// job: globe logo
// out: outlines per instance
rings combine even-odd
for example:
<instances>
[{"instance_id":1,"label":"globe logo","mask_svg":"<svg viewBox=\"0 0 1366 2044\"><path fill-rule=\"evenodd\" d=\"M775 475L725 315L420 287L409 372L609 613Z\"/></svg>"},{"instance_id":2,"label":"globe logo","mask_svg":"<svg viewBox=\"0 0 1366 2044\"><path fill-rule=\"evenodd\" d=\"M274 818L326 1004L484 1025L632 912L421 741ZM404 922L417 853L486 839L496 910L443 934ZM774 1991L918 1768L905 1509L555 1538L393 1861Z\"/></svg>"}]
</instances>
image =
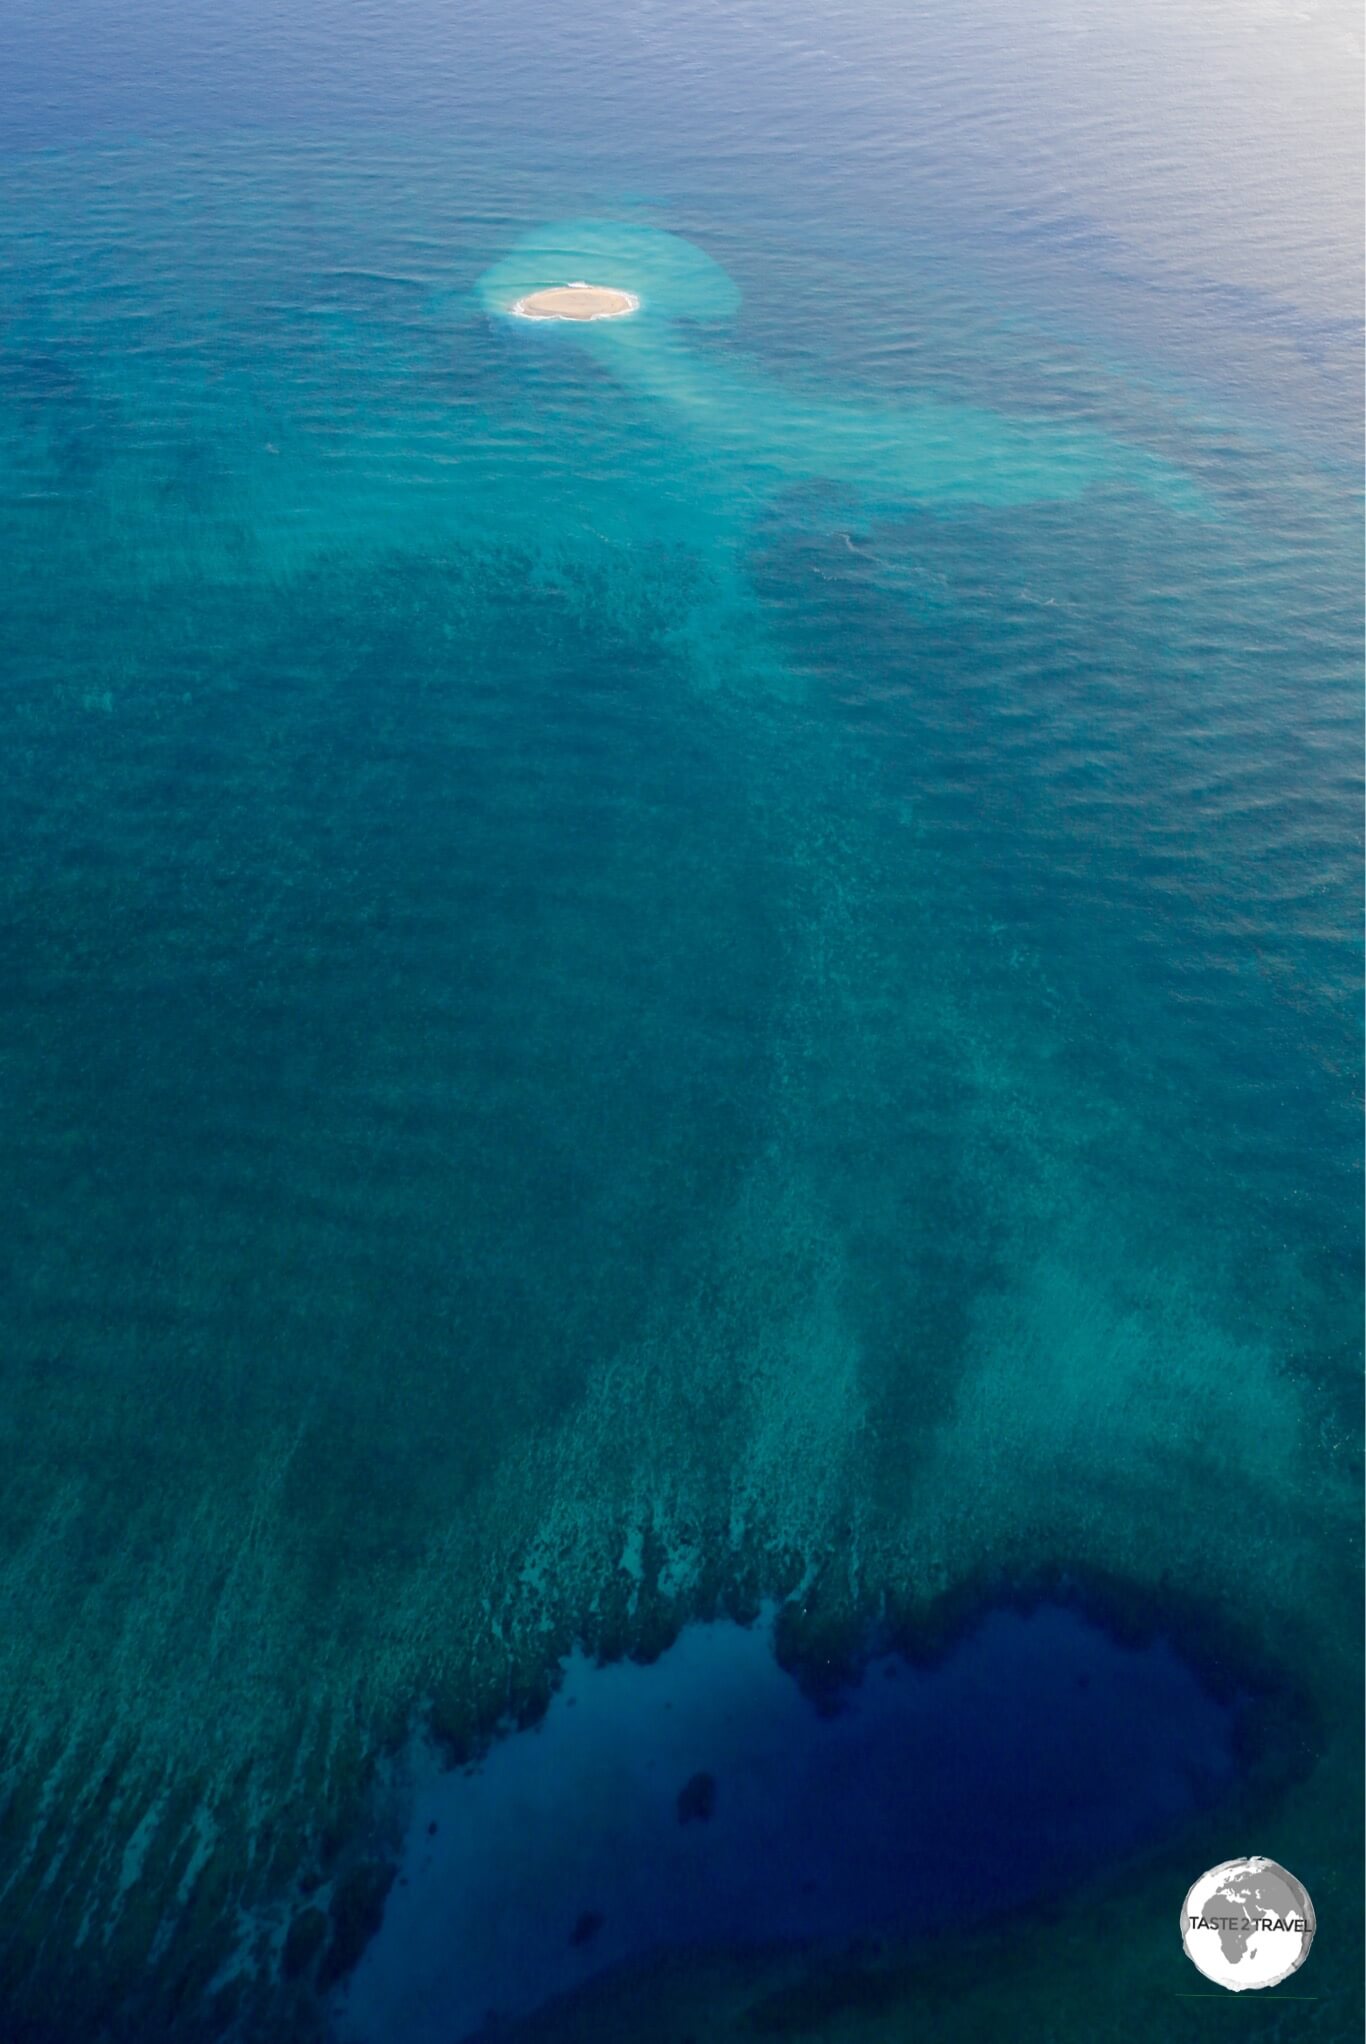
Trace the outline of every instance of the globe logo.
<instances>
[{"instance_id":1,"label":"globe logo","mask_svg":"<svg viewBox=\"0 0 1366 2044\"><path fill-rule=\"evenodd\" d=\"M1283 1867L1268 1858L1256 1857L1226 1861L1205 1873L1190 1887L1181 1914L1181 1939L1186 1954L1206 1978L1233 1992L1275 1987L1300 1968L1308 1957L1316 1929L1314 1910L1306 1889Z\"/></svg>"}]
</instances>

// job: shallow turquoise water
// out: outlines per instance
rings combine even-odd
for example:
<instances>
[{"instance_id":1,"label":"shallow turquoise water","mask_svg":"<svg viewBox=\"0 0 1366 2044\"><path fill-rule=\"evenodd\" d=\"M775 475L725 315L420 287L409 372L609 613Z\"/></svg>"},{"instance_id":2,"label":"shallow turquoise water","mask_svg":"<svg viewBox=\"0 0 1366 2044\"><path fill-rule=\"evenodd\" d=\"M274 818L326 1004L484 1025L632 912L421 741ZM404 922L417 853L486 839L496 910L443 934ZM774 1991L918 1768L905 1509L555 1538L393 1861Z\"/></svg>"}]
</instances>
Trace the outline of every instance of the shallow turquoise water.
<instances>
[{"instance_id":1,"label":"shallow turquoise water","mask_svg":"<svg viewBox=\"0 0 1366 2044\"><path fill-rule=\"evenodd\" d=\"M4 929L0 1040L9 1285L0 1403L10 1476L1 1505L10 1902L1 1988L20 2036L90 2035L90 2006L139 2037L199 2021L199 1996L267 1994L301 1891L349 1863L376 1750L428 1705L462 1736L543 1675L575 1636L620 1651L704 1608L802 1589L814 1624L1063 1567L1229 1636L1297 1684L1304 1781L1208 1857L1273 1852L1323 1897L1349 1878L1341 1829L1358 1674L1360 383L1352 24L1345 12L1052 10L631 7L606 1L561 20L534 6L270 11L14 9L0 51L0 463ZM510 321L506 300L563 272L641 291L634 320L582 329ZM1320 2035L1352 2032L1350 1951L1322 1937Z\"/></svg>"}]
</instances>

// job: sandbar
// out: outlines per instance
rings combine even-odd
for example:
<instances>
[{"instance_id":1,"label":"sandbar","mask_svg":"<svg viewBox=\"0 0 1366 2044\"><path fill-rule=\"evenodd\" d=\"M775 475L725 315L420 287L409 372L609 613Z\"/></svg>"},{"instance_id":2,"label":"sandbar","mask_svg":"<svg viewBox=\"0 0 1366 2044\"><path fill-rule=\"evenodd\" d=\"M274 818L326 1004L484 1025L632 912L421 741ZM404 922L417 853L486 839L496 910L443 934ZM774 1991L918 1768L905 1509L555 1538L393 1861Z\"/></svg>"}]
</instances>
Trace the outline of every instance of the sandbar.
<instances>
[{"instance_id":1,"label":"sandbar","mask_svg":"<svg viewBox=\"0 0 1366 2044\"><path fill-rule=\"evenodd\" d=\"M513 314L524 318L588 321L623 317L635 311L640 300L631 293L614 288L575 281L562 286L554 286L533 292L517 300L512 307Z\"/></svg>"}]
</instances>

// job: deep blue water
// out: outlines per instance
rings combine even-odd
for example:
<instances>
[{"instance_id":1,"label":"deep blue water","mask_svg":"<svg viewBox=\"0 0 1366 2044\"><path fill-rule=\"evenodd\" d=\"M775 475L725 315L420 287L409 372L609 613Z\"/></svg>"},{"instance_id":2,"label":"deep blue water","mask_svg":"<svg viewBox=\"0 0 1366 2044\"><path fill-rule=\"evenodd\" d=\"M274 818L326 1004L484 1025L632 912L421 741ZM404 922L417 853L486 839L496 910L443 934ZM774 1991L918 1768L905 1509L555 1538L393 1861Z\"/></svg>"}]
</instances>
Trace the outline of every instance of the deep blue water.
<instances>
[{"instance_id":1,"label":"deep blue water","mask_svg":"<svg viewBox=\"0 0 1366 2044\"><path fill-rule=\"evenodd\" d=\"M1356 1880L1360 1677L1361 32L1346 5L799 0L206 5L8 2L0 31L0 1238L5 1260L0 1375L0 2031L18 2040L299 2035L364 1948L391 1841L376 1841L376 1770L427 1719L456 1747L536 1698L572 1641L619 1659L697 1616L798 1599L814 1656L876 1616L918 1635L963 1601L1070 1576L1178 1629L1282 1706L1227 1838L1182 1815L1124 1924L1132 1993L1098 2013L1066 1917L961 1991L999 2002L917 2002L915 2020L1021 2034L1055 2020L1050 1950L1064 1954L1081 2034L1155 2035L1185 1978L1169 1929L1196 1851L1280 1857L1334 1922ZM640 295L628 322L532 326L509 315L522 291L584 276ZM1357 2034L1357 1945L1319 1936L1317 2037ZM1134 1787L1095 1774L1089 1879L1122 1847ZM972 1772L935 1825L996 1854ZM1178 1745L1189 1688L1152 1711Z\"/></svg>"},{"instance_id":2,"label":"deep blue water","mask_svg":"<svg viewBox=\"0 0 1366 2044\"><path fill-rule=\"evenodd\" d=\"M693 1626L656 1663L596 1666L576 1654L542 1723L494 1746L479 1766L439 1775L418 1788L384 1922L341 2002L339 2034L354 2040L453 2041L581 1987L598 1973L671 1947L902 1935L979 1924L1020 1905L1050 1898L1102 1862L1125 1855L1220 1794L1233 1776L1232 1710L1213 1702L1165 1643L1127 1649L1065 1609L993 1614L935 1670L913 1670L898 1654L874 1657L833 1714L819 1714L773 1657L766 1627Z\"/></svg>"}]
</instances>

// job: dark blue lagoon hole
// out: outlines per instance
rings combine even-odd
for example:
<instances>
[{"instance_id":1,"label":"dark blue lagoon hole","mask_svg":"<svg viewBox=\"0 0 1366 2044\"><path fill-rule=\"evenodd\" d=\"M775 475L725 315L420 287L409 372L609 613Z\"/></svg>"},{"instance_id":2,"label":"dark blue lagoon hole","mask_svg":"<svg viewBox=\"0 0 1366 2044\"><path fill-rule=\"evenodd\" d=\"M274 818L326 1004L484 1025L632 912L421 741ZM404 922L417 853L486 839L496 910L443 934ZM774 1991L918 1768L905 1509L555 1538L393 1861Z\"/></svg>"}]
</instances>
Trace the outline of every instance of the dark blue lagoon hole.
<instances>
[{"instance_id":1,"label":"dark blue lagoon hole","mask_svg":"<svg viewBox=\"0 0 1366 2044\"><path fill-rule=\"evenodd\" d=\"M456 2044L493 2016L513 2019L608 1968L669 1947L913 1932L983 1919L1035 1900L1162 1833L1217 1796L1233 1777L1237 1710L1214 1699L1167 1642L1125 1646L1069 1607L993 1611L932 1668L915 1668L899 1655L873 1657L836 1712L819 1712L774 1658L771 1625L694 1624L656 1662L598 1665L576 1653L541 1723L496 1743L476 1767L421 1780L383 1921L350 1982L338 2014L340 2035L359 2044Z\"/></svg>"}]
</instances>

